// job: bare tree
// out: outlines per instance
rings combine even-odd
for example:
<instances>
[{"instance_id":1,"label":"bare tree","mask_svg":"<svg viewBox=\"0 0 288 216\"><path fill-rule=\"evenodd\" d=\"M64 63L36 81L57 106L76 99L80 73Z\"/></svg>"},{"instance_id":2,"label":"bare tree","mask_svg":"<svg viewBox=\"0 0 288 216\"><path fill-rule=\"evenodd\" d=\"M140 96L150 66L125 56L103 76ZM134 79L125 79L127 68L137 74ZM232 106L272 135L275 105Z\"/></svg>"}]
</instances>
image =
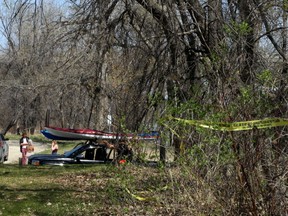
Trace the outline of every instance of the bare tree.
<instances>
[{"instance_id":1,"label":"bare tree","mask_svg":"<svg viewBox=\"0 0 288 216\"><path fill-rule=\"evenodd\" d=\"M99 1L82 0L84 1L68 1L71 10L61 12L51 5L46 5L45 1L17 1L12 5L6 4L7 12L1 17L2 31L7 40L7 46L2 49L0 72L3 77L0 86L6 90L0 93L7 107L0 108L6 114L2 119L7 124L1 127L6 131L16 123L24 129L42 127L48 112L51 118L49 123L63 127L88 127L125 132L147 130L159 127L158 119L166 115L199 120L231 122L259 119L267 117L287 117L287 1L237 0L220 1L180 0L173 1L151 0L121 0ZM274 129L231 132L207 131L193 126L176 123L169 120L166 125L176 145L176 156L188 166L211 190L223 208L223 214L248 214L257 215L264 213L279 215L284 214L283 207L287 202L285 187L287 155L287 127L281 127ZM112 127L106 120L112 116Z\"/></svg>"}]
</instances>

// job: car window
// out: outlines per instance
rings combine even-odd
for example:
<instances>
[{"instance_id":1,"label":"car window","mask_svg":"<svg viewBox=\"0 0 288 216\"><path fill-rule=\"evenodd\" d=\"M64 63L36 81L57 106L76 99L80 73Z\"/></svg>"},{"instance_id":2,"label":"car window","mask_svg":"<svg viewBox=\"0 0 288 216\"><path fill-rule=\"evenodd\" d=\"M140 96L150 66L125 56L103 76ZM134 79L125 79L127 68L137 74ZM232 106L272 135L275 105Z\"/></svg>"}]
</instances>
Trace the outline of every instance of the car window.
<instances>
[{"instance_id":1,"label":"car window","mask_svg":"<svg viewBox=\"0 0 288 216\"><path fill-rule=\"evenodd\" d=\"M78 150L84 146L78 145L80 146L77 146L69 151L65 152L64 155L64 156L68 157L78 151L80 151Z\"/></svg>"},{"instance_id":2,"label":"car window","mask_svg":"<svg viewBox=\"0 0 288 216\"><path fill-rule=\"evenodd\" d=\"M105 161L107 159L107 155L106 148L100 147L96 147L94 148L90 148L85 150L85 152L83 152L84 158L86 160L96 160Z\"/></svg>"}]
</instances>

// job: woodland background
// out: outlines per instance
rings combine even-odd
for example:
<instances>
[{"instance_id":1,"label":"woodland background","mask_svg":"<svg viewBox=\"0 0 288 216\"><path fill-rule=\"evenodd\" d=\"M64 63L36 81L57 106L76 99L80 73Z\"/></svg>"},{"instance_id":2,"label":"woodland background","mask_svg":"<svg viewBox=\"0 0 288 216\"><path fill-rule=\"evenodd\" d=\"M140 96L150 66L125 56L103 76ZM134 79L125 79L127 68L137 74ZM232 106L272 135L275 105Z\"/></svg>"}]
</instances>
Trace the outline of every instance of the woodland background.
<instances>
[{"instance_id":1,"label":"woodland background","mask_svg":"<svg viewBox=\"0 0 288 216\"><path fill-rule=\"evenodd\" d=\"M56 1L32 0L2 0L0 10L0 28L1 34L0 61L1 86L0 126L3 132L14 131L18 128L33 133L47 124L60 127L89 128L124 132L161 131L164 146L175 146L175 159L205 183L225 214L262 215L287 215L288 198L287 179L287 126L260 130L256 128L250 131L230 132L211 131L169 121L165 117L170 115L187 119L233 122L260 119L271 117L287 118L288 24L288 0L282 0L111 0L100 1L76 0Z\"/></svg>"}]
</instances>

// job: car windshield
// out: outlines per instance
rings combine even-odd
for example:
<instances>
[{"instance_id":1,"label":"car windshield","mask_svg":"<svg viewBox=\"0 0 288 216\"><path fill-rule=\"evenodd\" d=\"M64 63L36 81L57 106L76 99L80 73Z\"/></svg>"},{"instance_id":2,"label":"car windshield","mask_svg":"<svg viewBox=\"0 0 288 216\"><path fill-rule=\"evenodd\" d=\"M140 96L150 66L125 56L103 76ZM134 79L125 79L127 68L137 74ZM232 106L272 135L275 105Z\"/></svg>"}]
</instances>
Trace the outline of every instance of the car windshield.
<instances>
[{"instance_id":1,"label":"car windshield","mask_svg":"<svg viewBox=\"0 0 288 216\"><path fill-rule=\"evenodd\" d=\"M77 146L69 151L68 151L63 154L65 157L69 157L71 155L75 152L79 150L79 149L83 147L82 145L79 145Z\"/></svg>"}]
</instances>

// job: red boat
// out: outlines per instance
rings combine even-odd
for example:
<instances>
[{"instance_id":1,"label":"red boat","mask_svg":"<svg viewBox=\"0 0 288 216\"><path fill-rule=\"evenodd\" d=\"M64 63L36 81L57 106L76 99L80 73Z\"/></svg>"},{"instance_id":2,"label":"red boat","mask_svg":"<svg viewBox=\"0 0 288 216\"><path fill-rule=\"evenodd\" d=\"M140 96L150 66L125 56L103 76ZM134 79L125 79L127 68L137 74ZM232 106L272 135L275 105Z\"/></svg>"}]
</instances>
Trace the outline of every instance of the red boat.
<instances>
[{"instance_id":1,"label":"red boat","mask_svg":"<svg viewBox=\"0 0 288 216\"><path fill-rule=\"evenodd\" d=\"M110 139L123 138L126 136L124 135L120 135L120 136L114 133L111 133L98 130L88 129L78 129L62 128L49 126L45 127L45 133L47 133L51 135L49 138L55 137L53 138L57 139L66 140L64 139L70 140L93 140L98 138L99 139ZM44 133L43 134L48 138Z\"/></svg>"},{"instance_id":2,"label":"red boat","mask_svg":"<svg viewBox=\"0 0 288 216\"><path fill-rule=\"evenodd\" d=\"M151 140L155 140L159 138L159 133L155 131L148 133L136 134L138 135L132 134L120 134L91 129L78 129L62 128L56 127L48 126L43 130L41 131L43 135L49 139L62 140L85 140L106 139L130 139Z\"/></svg>"}]
</instances>

